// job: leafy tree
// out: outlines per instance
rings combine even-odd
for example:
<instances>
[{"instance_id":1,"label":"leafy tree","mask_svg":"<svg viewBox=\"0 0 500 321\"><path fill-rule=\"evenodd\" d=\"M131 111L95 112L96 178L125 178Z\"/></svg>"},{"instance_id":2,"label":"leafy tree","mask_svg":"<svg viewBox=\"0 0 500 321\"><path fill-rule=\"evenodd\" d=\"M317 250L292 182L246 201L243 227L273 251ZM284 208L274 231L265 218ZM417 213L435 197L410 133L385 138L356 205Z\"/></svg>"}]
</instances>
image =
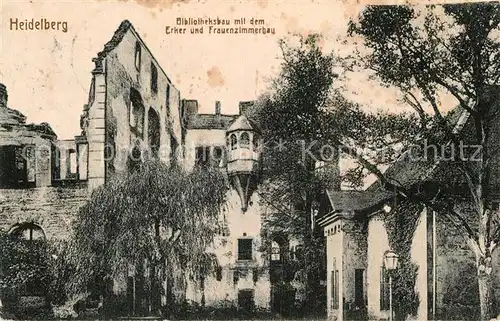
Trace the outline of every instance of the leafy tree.
<instances>
[{"instance_id":1,"label":"leafy tree","mask_svg":"<svg viewBox=\"0 0 500 321\"><path fill-rule=\"evenodd\" d=\"M142 164L131 167L133 171L120 175L119 173L104 185L94 191L88 204L81 209L76 220L74 247L77 276L73 285L73 290L82 289L82 285L88 284L97 279L102 285L126 272L129 263L133 263L139 271L143 262L149 262L151 281L152 308L155 313L160 306L161 280L179 270L183 271L194 280L198 280L211 270L214 263L212 256L204 254L218 231L220 210L225 202L227 183L221 172L211 168L196 168L189 173L175 165L168 165L156 160L149 160ZM105 298L109 296L108 290L104 287L100 289Z\"/></svg>"},{"instance_id":2,"label":"leafy tree","mask_svg":"<svg viewBox=\"0 0 500 321\"><path fill-rule=\"evenodd\" d=\"M497 185L495 178L498 174L496 148L498 122L496 109L499 90L497 86L500 77L499 42L500 7L495 3L475 3L463 5L455 4L439 6L413 7L409 6L369 6L361 13L359 20L350 24L351 35L360 37L364 47L357 55L353 68L369 69L385 85L399 89L405 102L414 109L419 118L413 136L407 135L406 141L428 141L451 155L452 147L477 145L479 153L476 160L471 162L472 152L463 157L446 158L447 164L448 172L440 171L440 177L434 178L433 193L424 194L391 179L376 166L347 144L341 146L353 155L361 167L375 174L386 187L405 198L430 207L451 223L451 227L464 237L476 258L482 320L488 320L492 315L491 269L492 257L500 241L500 222L493 192ZM445 97L453 97L458 107L452 113L446 114L442 104ZM467 209L457 206L457 186L465 187L461 194L472 206ZM425 178L420 178L414 185L425 186ZM459 121L461 115L467 115Z\"/></svg>"},{"instance_id":3,"label":"leafy tree","mask_svg":"<svg viewBox=\"0 0 500 321\"><path fill-rule=\"evenodd\" d=\"M319 35L312 35L306 38L301 37L280 41L283 57L281 73L274 79L269 94L262 97L248 113L249 117L259 124L262 129L264 144L262 167L263 183L259 193L264 203L273 213L269 215L265 223L264 235L282 234L302 241L304 245L304 253L298 268L306 272L307 294L306 304L318 304L317 295L323 294L319 287L324 249L323 238L311 228L315 201L317 197L316 192L327 186L327 182L315 172L316 159L310 155L317 155L324 139L324 115L336 75L333 71L334 63L333 55L323 53L318 45ZM330 181L334 188L336 182ZM329 155L333 159L336 155ZM294 44L294 39L299 42Z\"/></svg>"}]
</instances>

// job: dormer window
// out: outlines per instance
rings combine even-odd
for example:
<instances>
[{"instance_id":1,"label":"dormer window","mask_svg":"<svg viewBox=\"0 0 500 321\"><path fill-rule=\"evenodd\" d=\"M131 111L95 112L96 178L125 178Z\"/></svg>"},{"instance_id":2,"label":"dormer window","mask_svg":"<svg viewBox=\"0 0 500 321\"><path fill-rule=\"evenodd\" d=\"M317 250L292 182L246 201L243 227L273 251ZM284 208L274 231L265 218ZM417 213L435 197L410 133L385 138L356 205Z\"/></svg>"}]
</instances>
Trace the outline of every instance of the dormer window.
<instances>
[{"instance_id":1,"label":"dormer window","mask_svg":"<svg viewBox=\"0 0 500 321\"><path fill-rule=\"evenodd\" d=\"M134 58L135 56L134 64L135 62L135 68L138 70L136 71L140 71L141 63L141 46L139 42L137 40L135 47L135 53Z\"/></svg>"}]
</instances>

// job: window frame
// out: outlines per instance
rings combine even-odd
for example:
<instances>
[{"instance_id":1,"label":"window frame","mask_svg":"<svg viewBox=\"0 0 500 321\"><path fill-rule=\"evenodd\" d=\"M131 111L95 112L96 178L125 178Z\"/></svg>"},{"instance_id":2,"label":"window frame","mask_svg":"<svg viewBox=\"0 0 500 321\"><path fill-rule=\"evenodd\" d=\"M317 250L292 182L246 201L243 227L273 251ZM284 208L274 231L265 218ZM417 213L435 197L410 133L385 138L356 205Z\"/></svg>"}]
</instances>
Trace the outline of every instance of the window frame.
<instances>
[{"instance_id":1,"label":"window frame","mask_svg":"<svg viewBox=\"0 0 500 321\"><path fill-rule=\"evenodd\" d=\"M237 245L237 260L240 261L252 261L253 259L253 239L251 238L238 238ZM243 247L243 243L247 243L248 241L249 249L246 251L239 247Z\"/></svg>"},{"instance_id":2,"label":"window frame","mask_svg":"<svg viewBox=\"0 0 500 321\"><path fill-rule=\"evenodd\" d=\"M387 311L390 309L389 304L389 299L390 301L389 294L390 296L389 289L389 274L387 269L382 265L380 269L380 299L379 297L380 305L380 310L383 311Z\"/></svg>"},{"instance_id":3,"label":"window frame","mask_svg":"<svg viewBox=\"0 0 500 321\"><path fill-rule=\"evenodd\" d=\"M141 45L139 41L136 41L134 55L134 63L136 70L140 72L141 68L142 50Z\"/></svg>"},{"instance_id":4,"label":"window frame","mask_svg":"<svg viewBox=\"0 0 500 321\"><path fill-rule=\"evenodd\" d=\"M158 92L158 70L154 63L155 62L151 62L151 70L150 74L151 78L150 83L151 91L153 94L157 94Z\"/></svg>"}]
</instances>

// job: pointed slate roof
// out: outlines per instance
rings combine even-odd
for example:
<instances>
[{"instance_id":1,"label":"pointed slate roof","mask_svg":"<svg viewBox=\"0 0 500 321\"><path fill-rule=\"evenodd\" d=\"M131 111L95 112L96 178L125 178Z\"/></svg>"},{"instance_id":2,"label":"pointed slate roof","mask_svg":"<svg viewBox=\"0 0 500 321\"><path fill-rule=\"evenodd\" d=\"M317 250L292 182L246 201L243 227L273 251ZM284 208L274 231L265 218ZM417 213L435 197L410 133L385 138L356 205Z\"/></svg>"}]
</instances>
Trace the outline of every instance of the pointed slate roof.
<instances>
[{"instance_id":1,"label":"pointed slate roof","mask_svg":"<svg viewBox=\"0 0 500 321\"><path fill-rule=\"evenodd\" d=\"M229 127L226 132L231 132L239 130L248 130L260 132L259 128L256 124L251 121L244 115L240 115Z\"/></svg>"}]
</instances>

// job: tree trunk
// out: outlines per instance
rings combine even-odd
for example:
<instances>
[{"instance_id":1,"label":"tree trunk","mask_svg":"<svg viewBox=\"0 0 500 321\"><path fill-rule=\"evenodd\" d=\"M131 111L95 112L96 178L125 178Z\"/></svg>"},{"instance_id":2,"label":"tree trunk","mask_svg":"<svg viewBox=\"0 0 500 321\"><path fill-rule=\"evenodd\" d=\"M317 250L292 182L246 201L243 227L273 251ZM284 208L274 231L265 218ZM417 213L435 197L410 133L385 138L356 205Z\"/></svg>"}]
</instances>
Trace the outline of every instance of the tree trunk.
<instances>
[{"instance_id":1,"label":"tree trunk","mask_svg":"<svg viewBox=\"0 0 500 321\"><path fill-rule=\"evenodd\" d=\"M479 296L480 300L480 321L488 321L492 316L492 305L491 307L493 297L492 296L492 288L491 275L480 271L478 274Z\"/></svg>"}]
</instances>

